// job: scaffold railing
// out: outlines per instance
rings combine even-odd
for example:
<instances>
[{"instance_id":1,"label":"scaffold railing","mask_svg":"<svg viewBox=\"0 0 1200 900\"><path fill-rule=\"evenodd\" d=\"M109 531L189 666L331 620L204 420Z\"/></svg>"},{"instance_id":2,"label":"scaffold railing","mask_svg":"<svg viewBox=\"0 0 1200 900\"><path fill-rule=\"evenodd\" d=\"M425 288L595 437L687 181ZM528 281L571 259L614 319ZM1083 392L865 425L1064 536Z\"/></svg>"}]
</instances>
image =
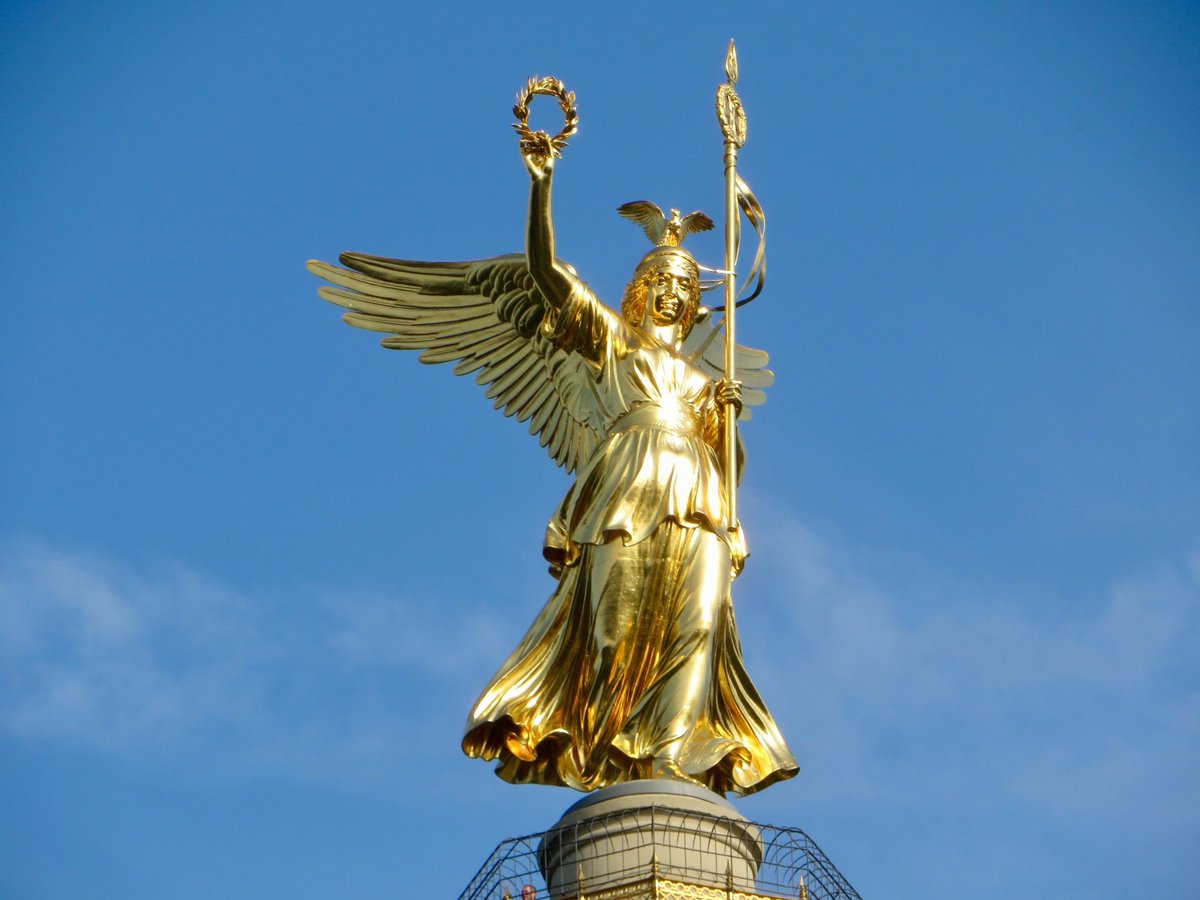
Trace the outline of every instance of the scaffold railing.
<instances>
[{"instance_id":1,"label":"scaffold railing","mask_svg":"<svg viewBox=\"0 0 1200 900\"><path fill-rule=\"evenodd\" d=\"M553 892L546 880L545 867L549 847L571 841L570 826L506 840L499 844L461 894L460 900L529 900L531 894L537 900L656 900L662 898L713 900L862 900L856 891L811 838L803 830L686 813L687 838L705 856L703 871L679 863L679 857L656 852L655 833L673 832L677 837L684 825L679 810L655 806L650 813L650 827L632 833L623 814L590 819L581 824L591 842L610 818L615 842L609 865L601 866L602 875L582 884L575 880L555 883ZM723 856L722 841L711 839L714 834L727 834L733 828L755 835L761 854L747 875L744 854ZM697 827L697 818L709 820Z\"/></svg>"}]
</instances>

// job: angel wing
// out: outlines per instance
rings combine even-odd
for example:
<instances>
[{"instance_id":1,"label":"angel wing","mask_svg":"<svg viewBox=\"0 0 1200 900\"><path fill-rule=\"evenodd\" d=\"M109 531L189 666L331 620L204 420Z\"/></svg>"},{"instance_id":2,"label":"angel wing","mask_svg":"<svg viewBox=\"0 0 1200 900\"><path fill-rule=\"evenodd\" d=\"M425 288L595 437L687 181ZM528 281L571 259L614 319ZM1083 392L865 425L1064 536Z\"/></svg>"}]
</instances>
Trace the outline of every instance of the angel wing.
<instances>
[{"instance_id":1,"label":"angel wing","mask_svg":"<svg viewBox=\"0 0 1200 900\"><path fill-rule=\"evenodd\" d=\"M697 320L682 347L683 354L715 380L724 376L726 341L721 319L711 314L701 320ZM745 421L752 417L751 406L760 406L766 402L766 389L774 384L774 373L768 368L769 358L767 352L737 344L735 352L736 377L743 384L742 393L743 407L738 419Z\"/></svg>"},{"instance_id":2,"label":"angel wing","mask_svg":"<svg viewBox=\"0 0 1200 900\"><path fill-rule=\"evenodd\" d=\"M307 263L310 271L334 285L319 288L321 298L350 310L342 318L355 327L392 334L381 341L386 348L422 350L419 361L430 364L453 362L455 375L474 374L495 407L529 425L529 429L556 462L571 472L590 456L601 436L567 390L559 386L571 380L554 377L565 367L582 365L578 357L555 348L537 329L547 307L529 272L523 253L467 262L424 262L393 259L345 252L338 257L345 268L314 260Z\"/></svg>"}]
</instances>

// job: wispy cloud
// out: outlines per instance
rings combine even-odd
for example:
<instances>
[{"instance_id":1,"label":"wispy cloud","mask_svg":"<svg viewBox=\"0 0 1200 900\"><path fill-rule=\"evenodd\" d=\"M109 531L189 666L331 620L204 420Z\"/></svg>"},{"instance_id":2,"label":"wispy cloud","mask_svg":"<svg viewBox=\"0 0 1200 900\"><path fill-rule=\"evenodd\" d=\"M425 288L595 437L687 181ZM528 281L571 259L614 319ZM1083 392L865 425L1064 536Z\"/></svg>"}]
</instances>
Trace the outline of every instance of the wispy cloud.
<instances>
[{"instance_id":1,"label":"wispy cloud","mask_svg":"<svg viewBox=\"0 0 1200 900\"><path fill-rule=\"evenodd\" d=\"M0 597L3 611L0 626L6 686L0 698L0 722L8 733L29 737L62 736L79 738L113 749L134 741L168 742L201 721L239 719L252 695L251 662L244 656L255 629L253 617L240 598L183 570L171 568L150 579L99 557L62 552L40 544L24 543L7 547L0 559ZM251 687L249 692L232 689L238 683Z\"/></svg>"},{"instance_id":2,"label":"wispy cloud","mask_svg":"<svg viewBox=\"0 0 1200 900\"><path fill-rule=\"evenodd\" d=\"M958 795L957 810L1023 812L1103 825L1135 812L1149 812L1200 829L1200 781L1194 761L1200 746L1200 553L1121 580L1085 604L985 590L912 567L884 582L862 574L882 569L879 560L835 546L792 517L781 515L757 545L768 572L752 602L770 605L771 632L752 626L766 663L761 677L769 700L793 727L798 756L817 770L816 791L830 798L896 799L912 810L946 806L947 795ZM771 661L786 658L799 661L790 673Z\"/></svg>"},{"instance_id":3,"label":"wispy cloud","mask_svg":"<svg viewBox=\"0 0 1200 900\"><path fill-rule=\"evenodd\" d=\"M1200 741L1200 673L1194 651L1200 631L1200 554L1115 583L1093 602L1066 611L1051 599L983 591L934 573L874 576L879 561L837 546L795 519L777 515L755 542L760 573L737 588L751 671L801 759L806 796L832 803L897 804L902 810L1038 811L1039 817L1086 817L1100 823L1148 809L1195 832L1200 796L1193 758ZM69 741L100 750L168 756L219 749L226 766L292 773L295 777L382 782L420 756L446 755L474 693L511 648L514 626L501 609L454 607L419 594L342 592L287 599L248 595L176 563L141 571L105 557L25 541L0 548L0 730L11 739Z\"/></svg>"},{"instance_id":4,"label":"wispy cloud","mask_svg":"<svg viewBox=\"0 0 1200 900\"><path fill-rule=\"evenodd\" d=\"M404 763L405 755L420 753L423 730L448 728L464 715L480 667L497 663L507 651L497 611L448 610L417 596L345 592L279 600L240 592L177 563L140 571L97 554L69 551L26 540L2 546L0 561L0 732L19 740L65 740L103 751L164 756L221 748L220 758L232 767L261 766L320 778L365 777Z\"/></svg>"}]
</instances>

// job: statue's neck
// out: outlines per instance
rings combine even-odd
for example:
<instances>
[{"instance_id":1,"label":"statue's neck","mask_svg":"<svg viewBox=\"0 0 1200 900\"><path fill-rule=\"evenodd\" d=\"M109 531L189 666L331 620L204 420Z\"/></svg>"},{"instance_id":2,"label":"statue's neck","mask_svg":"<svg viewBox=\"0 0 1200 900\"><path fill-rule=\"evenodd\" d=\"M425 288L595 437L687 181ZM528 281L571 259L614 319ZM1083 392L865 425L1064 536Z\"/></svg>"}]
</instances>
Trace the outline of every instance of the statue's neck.
<instances>
[{"instance_id":1,"label":"statue's neck","mask_svg":"<svg viewBox=\"0 0 1200 900\"><path fill-rule=\"evenodd\" d=\"M662 325L654 324L651 318L648 314L643 320L642 330L666 346L678 351L681 343L680 328L678 324Z\"/></svg>"}]
</instances>

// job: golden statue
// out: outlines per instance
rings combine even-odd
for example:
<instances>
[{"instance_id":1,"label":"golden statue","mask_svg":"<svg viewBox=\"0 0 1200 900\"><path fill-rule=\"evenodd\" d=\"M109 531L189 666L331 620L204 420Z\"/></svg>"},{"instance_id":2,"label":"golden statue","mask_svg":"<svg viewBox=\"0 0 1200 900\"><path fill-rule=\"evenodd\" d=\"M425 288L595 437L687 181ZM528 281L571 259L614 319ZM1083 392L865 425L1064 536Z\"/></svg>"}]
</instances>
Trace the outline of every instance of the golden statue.
<instances>
[{"instance_id":1,"label":"golden statue","mask_svg":"<svg viewBox=\"0 0 1200 900\"><path fill-rule=\"evenodd\" d=\"M666 216L646 200L622 206L621 213L644 227L656 244L639 262L618 313L603 304L556 253L551 198L555 161L575 125L574 98L554 79L532 80L517 108L522 155L531 180L526 253L468 262L419 262L343 253L340 267L314 261L308 267L336 287L321 287L321 297L346 308L348 324L389 334L384 347L422 350L422 363L454 362L457 375L475 373L496 407L528 425L554 460L577 478L548 524L543 550L557 584L549 600L471 710L462 744L467 755L500 761L496 772L509 782L563 785L586 791L634 779L665 778L746 794L798 772L794 760L744 667L730 589L748 554L732 505L738 414L764 397L766 353L735 347L727 317L725 340L700 302L700 266L680 243L689 232L713 227L704 213ZM569 126L556 139L524 127L532 94L557 95ZM723 353L740 365L741 382L721 370ZM731 300L732 265L721 271Z\"/></svg>"}]
</instances>

